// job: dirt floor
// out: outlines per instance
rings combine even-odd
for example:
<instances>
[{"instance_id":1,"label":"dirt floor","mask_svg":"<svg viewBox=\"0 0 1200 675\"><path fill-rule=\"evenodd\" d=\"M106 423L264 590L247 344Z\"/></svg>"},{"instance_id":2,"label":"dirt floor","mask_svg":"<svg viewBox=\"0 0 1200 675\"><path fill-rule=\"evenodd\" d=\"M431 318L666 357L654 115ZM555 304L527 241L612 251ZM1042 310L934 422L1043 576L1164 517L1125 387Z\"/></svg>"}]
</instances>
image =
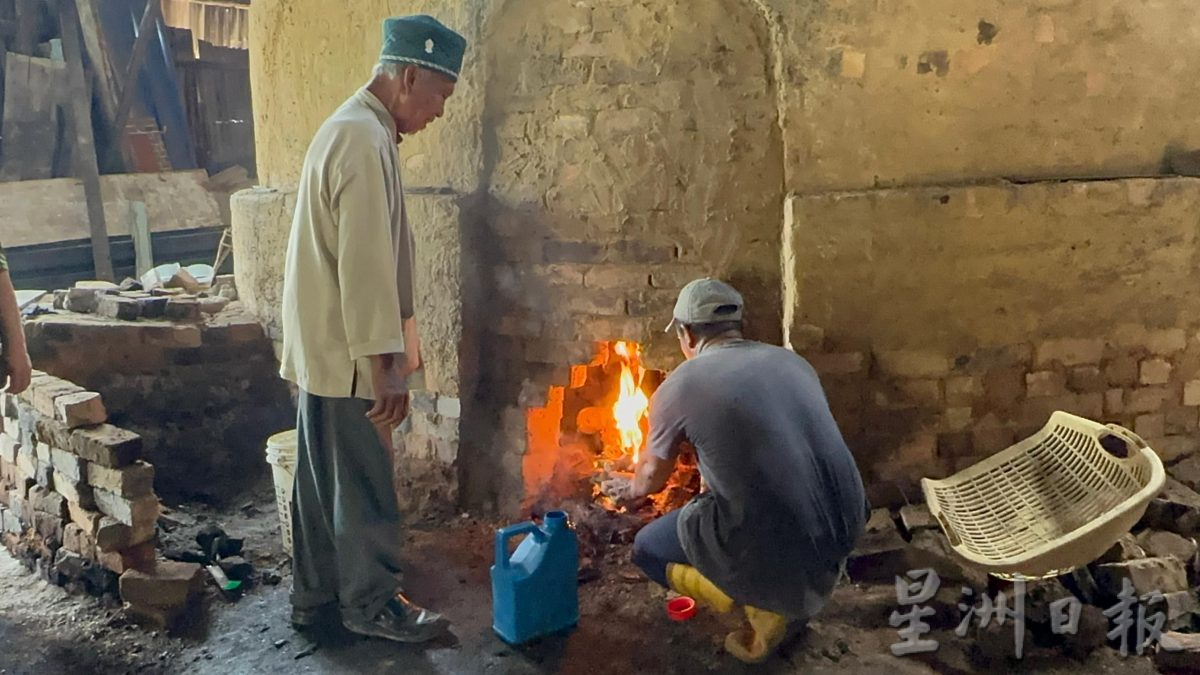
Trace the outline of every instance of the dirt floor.
<instances>
[{"instance_id":1,"label":"dirt floor","mask_svg":"<svg viewBox=\"0 0 1200 675\"><path fill-rule=\"evenodd\" d=\"M454 638L421 649L342 634L330 636L318 644L293 631L288 624L289 565L278 543L278 529L269 488L264 487L255 500L229 512L180 508L169 515L181 525L164 539L181 541L205 523L218 523L234 536L245 536L247 556L259 571L277 571L283 579L276 585L259 584L236 602L224 601L211 586L189 626L170 636L131 625L118 608L47 585L0 550L0 674L119 673L255 674L314 673L428 673L599 674L658 673L951 673L1023 671L1045 673L1155 673L1146 657L1123 658L1105 646L1089 651L1084 661L1071 661L1055 650L1026 647L1026 658L1019 663L981 654L978 646L953 634L953 625L926 636L941 643L932 655L894 657L888 647L899 639L887 620L895 604L895 589L889 585L839 587L828 610L778 656L759 668L746 668L726 655L721 646L730 618L703 613L688 623L672 623L663 612L665 592L641 578L628 563L628 550L615 550L599 565L601 577L580 587L581 621L575 632L517 649L504 644L491 632L489 576L493 524L463 517L450 523L416 522L406 533L407 588L414 599L444 613L454 621ZM1011 652L1012 629L999 638L1004 651Z\"/></svg>"}]
</instances>

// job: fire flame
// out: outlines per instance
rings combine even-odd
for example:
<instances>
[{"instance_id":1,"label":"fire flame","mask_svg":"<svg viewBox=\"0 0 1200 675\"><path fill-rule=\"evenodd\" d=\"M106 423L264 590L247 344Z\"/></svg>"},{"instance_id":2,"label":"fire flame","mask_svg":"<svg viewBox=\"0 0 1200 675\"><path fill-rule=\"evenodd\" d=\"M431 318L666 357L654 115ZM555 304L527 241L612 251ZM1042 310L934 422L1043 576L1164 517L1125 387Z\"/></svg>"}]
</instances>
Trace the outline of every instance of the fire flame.
<instances>
[{"instance_id":1,"label":"fire flame","mask_svg":"<svg viewBox=\"0 0 1200 675\"><path fill-rule=\"evenodd\" d=\"M619 378L619 392L618 397L612 408L613 417L620 439L621 446L624 453L632 456L633 462L637 464L644 439L641 422L646 416L649 406L649 399L640 387L644 370L640 364L638 345L618 340L613 347L614 353L620 357L621 370Z\"/></svg>"}]
</instances>

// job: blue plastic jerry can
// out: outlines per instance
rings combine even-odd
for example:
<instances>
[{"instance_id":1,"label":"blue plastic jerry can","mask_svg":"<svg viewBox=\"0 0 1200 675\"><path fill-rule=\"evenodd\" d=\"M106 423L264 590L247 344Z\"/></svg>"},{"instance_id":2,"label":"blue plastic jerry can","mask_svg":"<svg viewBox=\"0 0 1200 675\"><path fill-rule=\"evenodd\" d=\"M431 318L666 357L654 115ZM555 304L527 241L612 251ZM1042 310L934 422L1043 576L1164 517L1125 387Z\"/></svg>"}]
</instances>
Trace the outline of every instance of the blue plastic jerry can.
<instances>
[{"instance_id":1,"label":"blue plastic jerry can","mask_svg":"<svg viewBox=\"0 0 1200 675\"><path fill-rule=\"evenodd\" d=\"M543 526L529 521L497 530L495 542L495 562L491 569L493 600L493 630L508 644L519 645L539 637L568 630L578 624L578 547L575 533L568 523L565 511L556 511L545 514ZM524 534L528 535L518 546L512 556L508 556L508 540Z\"/></svg>"}]
</instances>

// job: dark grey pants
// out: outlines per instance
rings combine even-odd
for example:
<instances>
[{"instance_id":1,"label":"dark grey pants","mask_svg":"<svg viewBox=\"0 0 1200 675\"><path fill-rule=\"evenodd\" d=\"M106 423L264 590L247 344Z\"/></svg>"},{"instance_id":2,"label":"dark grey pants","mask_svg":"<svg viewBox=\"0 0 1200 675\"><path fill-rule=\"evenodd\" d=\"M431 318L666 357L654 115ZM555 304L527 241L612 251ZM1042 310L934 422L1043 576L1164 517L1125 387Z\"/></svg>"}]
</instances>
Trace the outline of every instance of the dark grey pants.
<instances>
[{"instance_id":1,"label":"dark grey pants","mask_svg":"<svg viewBox=\"0 0 1200 675\"><path fill-rule=\"evenodd\" d=\"M370 620L399 589L401 519L394 490L392 457L373 424L365 416L372 404L366 400L347 398L327 398L299 392L297 463L292 504L293 542L293 584L291 600L296 608L309 609L337 601L344 617Z\"/></svg>"}]
</instances>

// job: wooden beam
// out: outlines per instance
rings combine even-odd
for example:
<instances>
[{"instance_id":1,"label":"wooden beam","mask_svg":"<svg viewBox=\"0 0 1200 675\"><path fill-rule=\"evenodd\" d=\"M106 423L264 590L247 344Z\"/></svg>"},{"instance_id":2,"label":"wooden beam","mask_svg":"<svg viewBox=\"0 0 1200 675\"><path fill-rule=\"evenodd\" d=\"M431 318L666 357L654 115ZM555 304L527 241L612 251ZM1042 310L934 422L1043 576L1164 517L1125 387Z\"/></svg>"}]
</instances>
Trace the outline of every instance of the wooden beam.
<instances>
[{"instance_id":1,"label":"wooden beam","mask_svg":"<svg viewBox=\"0 0 1200 675\"><path fill-rule=\"evenodd\" d=\"M98 87L97 94L106 123L111 124L115 118L117 103L117 92L113 78L113 70L107 54L107 49L99 21L98 3L102 0L77 0L77 11L82 29L84 49L92 66L92 74Z\"/></svg>"},{"instance_id":2,"label":"wooden beam","mask_svg":"<svg viewBox=\"0 0 1200 675\"><path fill-rule=\"evenodd\" d=\"M129 63L120 85L119 101L114 119L114 131L118 140L116 147L122 147L125 131L137 88L137 79L141 69L150 40L157 35L157 20L161 10L160 0L148 0L141 19Z\"/></svg>"},{"instance_id":3,"label":"wooden beam","mask_svg":"<svg viewBox=\"0 0 1200 675\"><path fill-rule=\"evenodd\" d=\"M67 65L70 84L70 111L76 144L74 151L76 176L83 182L86 201L95 275L97 279L112 281L114 276L99 180L99 173L91 117L91 95L83 64L80 32L81 28L75 0L59 0L59 13L64 55Z\"/></svg>"}]
</instances>

